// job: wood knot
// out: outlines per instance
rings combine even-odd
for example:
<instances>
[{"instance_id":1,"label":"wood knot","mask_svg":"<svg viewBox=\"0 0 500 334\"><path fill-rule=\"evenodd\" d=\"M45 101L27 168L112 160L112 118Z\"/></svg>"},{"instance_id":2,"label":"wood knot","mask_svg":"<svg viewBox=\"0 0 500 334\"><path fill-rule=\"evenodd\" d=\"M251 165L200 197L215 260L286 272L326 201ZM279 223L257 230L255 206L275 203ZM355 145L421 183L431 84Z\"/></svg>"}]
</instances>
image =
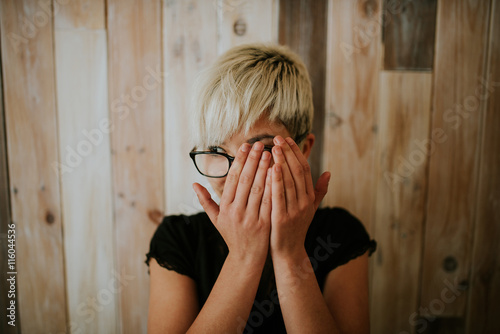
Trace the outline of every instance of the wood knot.
<instances>
[{"instance_id":1,"label":"wood knot","mask_svg":"<svg viewBox=\"0 0 500 334\"><path fill-rule=\"evenodd\" d=\"M46 223L50 225L54 223L55 222L55 218L53 214L49 211L47 211L45 218Z\"/></svg>"},{"instance_id":2,"label":"wood knot","mask_svg":"<svg viewBox=\"0 0 500 334\"><path fill-rule=\"evenodd\" d=\"M378 8L377 3L376 1L372 0L368 0L364 2L363 7L363 11L365 15L367 18L371 18L377 11Z\"/></svg>"},{"instance_id":3,"label":"wood knot","mask_svg":"<svg viewBox=\"0 0 500 334\"><path fill-rule=\"evenodd\" d=\"M243 36L246 32L247 28L247 25L244 19L240 18L241 19L236 20L233 26L234 33L239 36Z\"/></svg>"},{"instance_id":4,"label":"wood knot","mask_svg":"<svg viewBox=\"0 0 500 334\"><path fill-rule=\"evenodd\" d=\"M154 209L152 209L148 211L148 216L151 221L157 225L158 225L161 223L163 216L162 212L160 210Z\"/></svg>"},{"instance_id":5,"label":"wood knot","mask_svg":"<svg viewBox=\"0 0 500 334\"><path fill-rule=\"evenodd\" d=\"M456 259L452 256L447 256L443 261L443 269L447 272L453 272L457 269L458 265L458 263Z\"/></svg>"}]
</instances>

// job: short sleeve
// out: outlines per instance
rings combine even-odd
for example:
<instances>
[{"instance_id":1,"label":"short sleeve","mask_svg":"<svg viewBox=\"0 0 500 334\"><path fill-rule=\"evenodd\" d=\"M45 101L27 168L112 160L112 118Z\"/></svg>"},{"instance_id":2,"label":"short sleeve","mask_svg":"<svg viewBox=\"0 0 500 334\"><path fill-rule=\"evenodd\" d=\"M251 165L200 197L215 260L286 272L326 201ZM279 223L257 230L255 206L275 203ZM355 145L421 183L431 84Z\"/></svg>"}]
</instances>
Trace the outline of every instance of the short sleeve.
<instances>
[{"instance_id":1,"label":"short sleeve","mask_svg":"<svg viewBox=\"0 0 500 334\"><path fill-rule=\"evenodd\" d=\"M341 221L343 222L341 232L344 237L338 249L338 260L336 265L339 266L344 264L364 254L368 251L368 257L376 250L376 241L370 238L363 224L354 216L347 211L342 209L343 210L339 213L342 217Z\"/></svg>"},{"instance_id":2,"label":"short sleeve","mask_svg":"<svg viewBox=\"0 0 500 334\"><path fill-rule=\"evenodd\" d=\"M354 216L344 209L340 208L326 208L318 210L311 226L312 233L309 237L309 245L311 252L312 258L318 263L320 272L325 275L330 271L362 255L368 251L369 256L375 251L377 245L375 240L371 239L362 223Z\"/></svg>"},{"instance_id":3,"label":"short sleeve","mask_svg":"<svg viewBox=\"0 0 500 334\"><path fill-rule=\"evenodd\" d=\"M163 221L158 227L151 240L150 245L150 250L146 255L146 259L145 263L149 266L150 259L153 258L157 261L159 265L169 270L173 270L181 274L195 279L194 262L196 251L196 241L195 239L197 234L192 231L193 227L187 216L181 215L177 216L170 216L164 217Z\"/></svg>"}]
</instances>

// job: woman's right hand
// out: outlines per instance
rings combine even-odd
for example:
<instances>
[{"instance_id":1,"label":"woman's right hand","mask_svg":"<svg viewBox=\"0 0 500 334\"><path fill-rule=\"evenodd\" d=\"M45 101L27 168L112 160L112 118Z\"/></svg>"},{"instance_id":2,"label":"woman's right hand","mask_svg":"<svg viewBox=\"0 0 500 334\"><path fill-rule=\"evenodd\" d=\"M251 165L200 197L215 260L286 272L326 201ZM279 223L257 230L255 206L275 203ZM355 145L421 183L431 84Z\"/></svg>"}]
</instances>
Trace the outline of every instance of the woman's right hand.
<instances>
[{"instance_id":1,"label":"woman's right hand","mask_svg":"<svg viewBox=\"0 0 500 334\"><path fill-rule=\"evenodd\" d=\"M239 149L227 176L221 198L220 206L215 203L206 188L197 183L192 184L202 206L212 222L224 239L229 249L230 255L242 261L248 261L264 264L268 252L271 221L271 190L266 181L267 173L271 160L271 153L263 150L264 146L261 142L256 142L252 147L245 142Z\"/></svg>"}]
</instances>

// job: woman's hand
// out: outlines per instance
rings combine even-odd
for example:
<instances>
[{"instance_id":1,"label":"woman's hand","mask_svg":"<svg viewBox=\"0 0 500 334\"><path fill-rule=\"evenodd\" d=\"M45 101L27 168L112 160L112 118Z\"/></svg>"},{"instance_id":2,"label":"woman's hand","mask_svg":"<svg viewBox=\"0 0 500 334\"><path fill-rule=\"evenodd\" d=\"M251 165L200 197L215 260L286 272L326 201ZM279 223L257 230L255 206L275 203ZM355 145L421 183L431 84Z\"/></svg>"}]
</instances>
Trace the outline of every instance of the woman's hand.
<instances>
[{"instance_id":1,"label":"woman's hand","mask_svg":"<svg viewBox=\"0 0 500 334\"><path fill-rule=\"evenodd\" d=\"M289 136L285 141L280 135L274 138L273 156L275 164L272 168L271 180L266 181L267 187L272 187L271 235L270 240L271 253L272 257L292 257L297 254L303 254L306 234L315 213L321 201L327 193L328 183L331 176L329 172L323 173L318 180L316 187L314 189L309 164L296 143Z\"/></svg>"},{"instance_id":2,"label":"woman's hand","mask_svg":"<svg viewBox=\"0 0 500 334\"><path fill-rule=\"evenodd\" d=\"M212 199L207 189L197 183L192 184L202 206L217 229L224 239L229 249L230 255L240 260L264 264L269 248L269 240L271 220L271 187L266 185L266 177L272 154L263 150L264 146L261 142L256 142L252 147L246 143L241 146L238 151L226 179L219 207Z\"/></svg>"}]
</instances>

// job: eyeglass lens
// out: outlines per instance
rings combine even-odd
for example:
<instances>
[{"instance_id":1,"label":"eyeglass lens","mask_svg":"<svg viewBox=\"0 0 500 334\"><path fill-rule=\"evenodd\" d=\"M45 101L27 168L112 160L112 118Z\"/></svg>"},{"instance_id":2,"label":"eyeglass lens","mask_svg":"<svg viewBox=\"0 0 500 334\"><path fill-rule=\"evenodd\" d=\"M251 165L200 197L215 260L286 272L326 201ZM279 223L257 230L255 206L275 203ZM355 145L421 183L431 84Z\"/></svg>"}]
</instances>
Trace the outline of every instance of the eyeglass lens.
<instances>
[{"instance_id":1,"label":"eyeglass lens","mask_svg":"<svg viewBox=\"0 0 500 334\"><path fill-rule=\"evenodd\" d=\"M197 167L202 174L213 177L219 177L223 176L228 172L229 168L229 160L224 156L216 154L199 154L195 156L196 162Z\"/></svg>"}]
</instances>

